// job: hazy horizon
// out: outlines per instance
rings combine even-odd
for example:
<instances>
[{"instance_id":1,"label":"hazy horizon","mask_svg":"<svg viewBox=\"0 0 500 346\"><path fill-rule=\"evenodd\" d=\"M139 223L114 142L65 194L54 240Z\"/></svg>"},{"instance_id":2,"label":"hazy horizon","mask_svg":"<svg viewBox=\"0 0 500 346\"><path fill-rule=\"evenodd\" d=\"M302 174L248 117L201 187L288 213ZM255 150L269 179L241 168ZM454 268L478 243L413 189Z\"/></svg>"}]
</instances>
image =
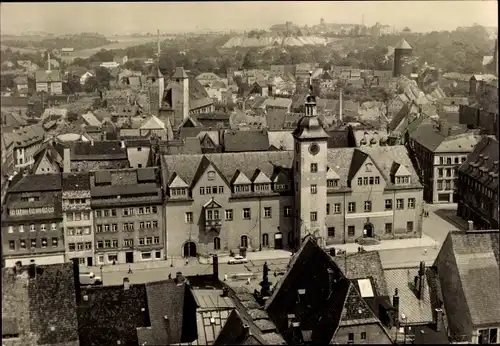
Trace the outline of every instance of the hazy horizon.
<instances>
[{"instance_id":1,"label":"hazy horizon","mask_svg":"<svg viewBox=\"0 0 500 346\"><path fill-rule=\"evenodd\" d=\"M301 26L319 24L321 17L328 23L344 23L373 25L377 22L400 29L407 26L414 31L453 30L458 27L478 24L488 27L498 27L498 1L424 1L332 2L298 1L294 2L270 1L268 2L222 2L118 3L2 3L0 9L0 26L2 34L19 34L32 31L60 34L83 32L96 32L106 35L125 33L154 32L158 29L164 33L175 33L200 31L247 30L257 28L267 29L272 25L290 21ZM106 14L99 19L99 14Z\"/></svg>"}]
</instances>

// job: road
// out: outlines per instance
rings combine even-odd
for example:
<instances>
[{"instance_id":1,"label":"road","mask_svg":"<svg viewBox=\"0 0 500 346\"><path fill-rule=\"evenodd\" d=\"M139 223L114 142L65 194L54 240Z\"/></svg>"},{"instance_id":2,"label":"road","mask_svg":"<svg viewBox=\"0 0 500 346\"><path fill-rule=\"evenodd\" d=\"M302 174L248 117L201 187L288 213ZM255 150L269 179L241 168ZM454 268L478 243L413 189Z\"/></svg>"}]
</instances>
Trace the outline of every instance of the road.
<instances>
[{"instance_id":1,"label":"road","mask_svg":"<svg viewBox=\"0 0 500 346\"><path fill-rule=\"evenodd\" d=\"M199 274L200 275L213 273L213 269L211 264L198 264L176 267L167 266L158 268L142 269L133 270L133 273L129 274L127 269L120 270L102 273L104 285L119 285L123 283L123 278L128 277L132 284L136 284L167 279L170 273L174 277L178 271L182 272L186 276ZM383 250L379 251L383 268L400 268L418 266L421 261L425 261L427 265L432 265L440 248L432 247L428 248L418 247L416 248ZM219 278L223 279L226 274L230 278L241 273L241 280L244 280L253 273L257 276L261 273L264 260L252 261L247 264L232 265L224 264L219 264ZM287 259L280 259L276 260L267 260L270 270L271 276L275 272L285 271L289 260ZM100 275L100 273L95 274Z\"/></svg>"},{"instance_id":2,"label":"road","mask_svg":"<svg viewBox=\"0 0 500 346\"><path fill-rule=\"evenodd\" d=\"M425 247L419 246L408 248L379 250L383 269L394 268L400 268L418 266L421 261L425 261L426 265L432 265L438 253L442 243L445 239L449 231L459 227L440 215L451 214L448 212L435 214L433 210L446 210L453 209L453 205L445 206L428 206L429 213L429 217L423 219L423 232L435 240L436 244L430 247ZM145 269L134 269L132 274L128 274L128 268L125 266L112 271L105 270L102 274L104 285L119 285L123 283L123 278L128 277L132 284L136 284L167 279L170 273L173 278L179 270L185 275L210 274L213 272L212 265L208 264L191 263L187 265L181 265L179 260L175 267L171 267L166 261L164 267ZM241 274L241 280L245 280L250 274L260 275L265 260L259 260L257 261L252 261L247 264L231 265L224 263L219 263L219 278L223 279L225 275L232 277L237 274ZM275 260L267 260L271 274L275 271L285 271L288 263L289 259L277 259ZM102 273L96 272L97 276Z\"/></svg>"}]
</instances>

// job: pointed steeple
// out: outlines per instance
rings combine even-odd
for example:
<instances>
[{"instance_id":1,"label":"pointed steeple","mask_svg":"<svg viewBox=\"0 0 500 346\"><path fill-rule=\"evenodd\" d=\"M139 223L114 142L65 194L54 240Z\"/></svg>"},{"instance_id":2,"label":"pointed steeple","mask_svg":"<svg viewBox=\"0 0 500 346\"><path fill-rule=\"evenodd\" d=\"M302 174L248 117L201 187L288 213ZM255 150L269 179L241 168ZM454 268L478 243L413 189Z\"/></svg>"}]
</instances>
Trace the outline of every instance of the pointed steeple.
<instances>
[{"instance_id":1,"label":"pointed steeple","mask_svg":"<svg viewBox=\"0 0 500 346\"><path fill-rule=\"evenodd\" d=\"M310 71L309 74L309 93L306 98L305 106L306 112L306 116L316 116L316 101L313 90L312 75L312 71Z\"/></svg>"}]
</instances>

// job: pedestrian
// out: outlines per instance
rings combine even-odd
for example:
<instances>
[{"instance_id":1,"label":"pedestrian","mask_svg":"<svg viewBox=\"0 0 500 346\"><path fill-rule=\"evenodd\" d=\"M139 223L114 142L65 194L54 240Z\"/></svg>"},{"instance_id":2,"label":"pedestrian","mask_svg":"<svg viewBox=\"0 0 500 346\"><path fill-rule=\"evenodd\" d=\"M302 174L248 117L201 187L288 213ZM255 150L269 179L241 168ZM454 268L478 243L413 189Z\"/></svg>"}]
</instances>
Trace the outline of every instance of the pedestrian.
<instances>
[{"instance_id":1,"label":"pedestrian","mask_svg":"<svg viewBox=\"0 0 500 346\"><path fill-rule=\"evenodd\" d=\"M170 281L172 278L171 273L169 273L168 278Z\"/></svg>"},{"instance_id":2,"label":"pedestrian","mask_svg":"<svg viewBox=\"0 0 500 346\"><path fill-rule=\"evenodd\" d=\"M250 285L250 281L251 282L249 277L248 279L247 277L247 285Z\"/></svg>"},{"instance_id":3,"label":"pedestrian","mask_svg":"<svg viewBox=\"0 0 500 346\"><path fill-rule=\"evenodd\" d=\"M224 281L227 281L228 277L227 274L224 274Z\"/></svg>"},{"instance_id":4,"label":"pedestrian","mask_svg":"<svg viewBox=\"0 0 500 346\"><path fill-rule=\"evenodd\" d=\"M130 265L129 264L128 274L132 274L133 272Z\"/></svg>"},{"instance_id":5,"label":"pedestrian","mask_svg":"<svg viewBox=\"0 0 500 346\"><path fill-rule=\"evenodd\" d=\"M116 265L116 261L114 259L112 264L115 265Z\"/></svg>"},{"instance_id":6,"label":"pedestrian","mask_svg":"<svg viewBox=\"0 0 500 346\"><path fill-rule=\"evenodd\" d=\"M185 265L187 266L189 263L189 261L187 257L185 260Z\"/></svg>"},{"instance_id":7,"label":"pedestrian","mask_svg":"<svg viewBox=\"0 0 500 346\"><path fill-rule=\"evenodd\" d=\"M427 255L427 249L425 247L424 252L424 254Z\"/></svg>"}]
</instances>

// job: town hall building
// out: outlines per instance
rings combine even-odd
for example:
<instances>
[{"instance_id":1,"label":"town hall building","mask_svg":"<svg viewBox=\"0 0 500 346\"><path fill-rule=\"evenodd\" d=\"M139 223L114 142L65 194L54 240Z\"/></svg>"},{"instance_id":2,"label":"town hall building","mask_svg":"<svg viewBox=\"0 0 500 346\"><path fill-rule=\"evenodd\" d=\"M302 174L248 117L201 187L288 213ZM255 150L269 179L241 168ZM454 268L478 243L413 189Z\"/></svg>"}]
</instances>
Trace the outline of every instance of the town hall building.
<instances>
[{"instance_id":1,"label":"town hall building","mask_svg":"<svg viewBox=\"0 0 500 346\"><path fill-rule=\"evenodd\" d=\"M354 242L362 237L380 240L388 239L421 237L422 231L422 210L423 188L404 146L366 146L362 148L327 148L327 141L329 137L316 117L316 101L311 92L306 101L306 113L299 122L293 134L294 142L294 151L274 151L163 156L161 160L163 188L166 195L165 202L166 253L172 257L234 251L244 248L251 252L270 248L281 249L286 248L297 249L308 234L312 234L321 246Z\"/></svg>"}]
</instances>

